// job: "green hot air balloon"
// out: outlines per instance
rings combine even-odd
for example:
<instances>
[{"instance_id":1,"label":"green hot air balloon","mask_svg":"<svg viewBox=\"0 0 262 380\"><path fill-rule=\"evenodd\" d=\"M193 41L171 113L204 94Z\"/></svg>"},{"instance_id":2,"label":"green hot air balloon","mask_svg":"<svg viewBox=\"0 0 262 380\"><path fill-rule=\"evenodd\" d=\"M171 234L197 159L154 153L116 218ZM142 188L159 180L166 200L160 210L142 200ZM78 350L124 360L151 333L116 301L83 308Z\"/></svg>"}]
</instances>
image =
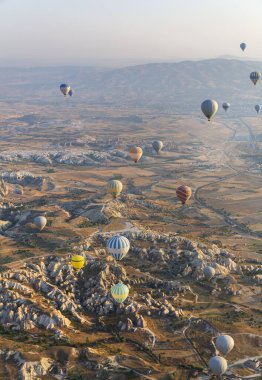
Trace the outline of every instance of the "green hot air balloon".
<instances>
[{"instance_id":1,"label":"green hot air balloon","mask_svg":"<svg viewBox=\"0 0 262 380\"><path fill-rule=\"evenodd\" d=\"M120 282L119 283L111 287L111 294L114 299L117 303L122 303L125 301L129 294L129 290L127 286L124 284Z\"/></svg>"},{"instance_id":2,"label":"green hot air balloon","mask_svg":"<svg viewBox=\"0 0 262 380\"><path fill-rule=\"evenodd\" d=\"M159 140L155 140L157 141L153 141L152 145L154 150L158 153L160 153L163 147L163 142Z\"/></svg>"},{"instance_id":3,"label":"green hot air balloon","mask_svg":"<svg viewBox=\"0 0 262 380\"><path fill-rule=\"evenodd\" d=\"M206 99L208 100L203 101L201 105L201 109L204 115L207 117L208 121L211 121L213 117L214 117L218 110L218 103L214 100L210 99Z\"/></svg>"}]
</instances>

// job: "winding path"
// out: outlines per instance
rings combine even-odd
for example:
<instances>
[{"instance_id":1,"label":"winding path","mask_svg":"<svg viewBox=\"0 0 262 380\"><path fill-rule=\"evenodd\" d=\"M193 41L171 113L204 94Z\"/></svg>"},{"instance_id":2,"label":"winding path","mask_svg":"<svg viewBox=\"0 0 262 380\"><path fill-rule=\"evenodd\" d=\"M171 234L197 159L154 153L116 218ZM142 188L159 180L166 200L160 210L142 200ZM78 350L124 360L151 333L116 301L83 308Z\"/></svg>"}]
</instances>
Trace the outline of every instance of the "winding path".
<instances>
[{"instance_id":1,"label":"winding path","mask_svg":"<svg viewBox=\"0 0 262 380\"><path fill-rule=\"evenodd\" d=\"M223 182L230 179L234 178L243 174L250 170L253 165L246 170L240 171L235 168L231 165L228 165L234 172L223 177L217 180L210 182L198 187L195 191L194 196L195 200L199 203L199 205L208 209L223 218L224 222L233 230L237 232L242 235L251 236L262 240L262 232L257 232L253 231L248 227L238 222L230 216L221 210L214 207L210 205L200 196L200 192L204 189L212 185ZM253 149L256 151L258 150L258 146L254 135L250 126L244 121L241 118L240 120L245 128L246 126L249 136L249 141ZM235 134L238 127L233 131L233 138ZM225 148L224 153L226 156Z\"/></svg>"}]
</instances>

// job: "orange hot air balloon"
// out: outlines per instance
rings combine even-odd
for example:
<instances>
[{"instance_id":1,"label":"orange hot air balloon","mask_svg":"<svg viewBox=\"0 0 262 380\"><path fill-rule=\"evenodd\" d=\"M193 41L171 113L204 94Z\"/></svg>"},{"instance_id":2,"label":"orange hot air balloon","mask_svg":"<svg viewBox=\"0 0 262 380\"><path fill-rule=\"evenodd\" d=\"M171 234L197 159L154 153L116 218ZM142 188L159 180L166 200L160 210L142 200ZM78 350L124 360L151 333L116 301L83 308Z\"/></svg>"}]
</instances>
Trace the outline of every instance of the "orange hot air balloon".
<instances>
[{"instance_id":1,"label":"orange hot air balloon","mask_svg":"<svg viewBox=\"0 0 262 380\"><path fill-rule=\"evenodd\" d=\"M135 146L130 149L130 155L133 161L136 163L139 161L143 154L143 151L141 147L140 147Z\"/></svg>"},{"instance_id":2,"label":"orange hot air balloon","mask_svg":"<svg viewBox=\"0 0 262 380\"><path fill-rule=\"evenodd\" d=\"M183 186L179 186L176 190L176 194L179 199L182 203L184 205L190 198L192 194L192 191L190 187L182 185Z\"/></svg>"}]
</instances>

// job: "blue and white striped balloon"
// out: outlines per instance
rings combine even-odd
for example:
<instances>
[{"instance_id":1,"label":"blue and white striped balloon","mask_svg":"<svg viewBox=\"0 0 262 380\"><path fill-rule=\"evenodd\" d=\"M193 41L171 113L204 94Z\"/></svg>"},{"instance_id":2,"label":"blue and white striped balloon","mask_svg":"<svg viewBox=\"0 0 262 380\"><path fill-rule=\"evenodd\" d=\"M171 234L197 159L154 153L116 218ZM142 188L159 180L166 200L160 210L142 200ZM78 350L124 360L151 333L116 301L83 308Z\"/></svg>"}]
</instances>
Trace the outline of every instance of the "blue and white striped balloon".
<instances>
[{"instance_id":1,"label":"blue and white striped balloon","mask_svg":"<svg viewBox=\"0 0 262 380\"><path fill-rule=\"evenodd\" d=\"M117 235L110 238L107 243L107 251L117 260L122 260L124 256L125 257L128 252L130 248L130 243L128 239L124 236L121 236Z\"/></svg>"}]
</instances>

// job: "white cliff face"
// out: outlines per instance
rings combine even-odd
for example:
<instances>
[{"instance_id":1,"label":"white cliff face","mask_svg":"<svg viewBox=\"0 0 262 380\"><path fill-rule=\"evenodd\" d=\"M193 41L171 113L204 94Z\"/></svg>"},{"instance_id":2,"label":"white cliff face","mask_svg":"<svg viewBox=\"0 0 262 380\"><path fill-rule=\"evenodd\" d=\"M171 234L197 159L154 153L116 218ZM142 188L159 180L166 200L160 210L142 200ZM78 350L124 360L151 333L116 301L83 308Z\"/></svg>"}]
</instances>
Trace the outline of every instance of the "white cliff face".
<instances>
[{"instance_id":1,"label":"white cliff face","mask_svg":"<svg viewBox=\"0 0 262 380\"><path fill-rule=\"evenodd\" d=\"M77 166L85 166L97 164L101 163L124 162L129 159L128 155L124 152L116 150L94 150L86 148L82 152L78 150L80 149L74 150L73 148L67 147L67 149L63 149L63 151L56 150L42 151L29 150L6 152L1 152L0 158L2 161L11 162L23 161L34 162L42 164L52 164L56 163L61 164L65 164ZM17 177L21 178L23 172L18 172ZM6 179L6 176L2 178Z\"/></svg>"},{"instance_id":2,"label":"white cliff face","mask_svg":"<svg viewBox=\"0 0 262 380\"><path fill-rule=\"evenodd\" d=\"M0 231L4 231L8 229L12 224L8 221L0 220Z\"/></svg>"},{"instance_id":3,"label":"white cliff face","mask_svg":"<svg viewBox=\"0 0 262 380\"><path fill-rule=\"evenodd\" d=\"M51 359L47 358L42 358L38 361L34 362L24 362L21 366L20 370L19 371L19 378L22 380L30 380L37 379L41 376L49 375L48 374L53 362Z\"/></svg>"}]
</instances>

